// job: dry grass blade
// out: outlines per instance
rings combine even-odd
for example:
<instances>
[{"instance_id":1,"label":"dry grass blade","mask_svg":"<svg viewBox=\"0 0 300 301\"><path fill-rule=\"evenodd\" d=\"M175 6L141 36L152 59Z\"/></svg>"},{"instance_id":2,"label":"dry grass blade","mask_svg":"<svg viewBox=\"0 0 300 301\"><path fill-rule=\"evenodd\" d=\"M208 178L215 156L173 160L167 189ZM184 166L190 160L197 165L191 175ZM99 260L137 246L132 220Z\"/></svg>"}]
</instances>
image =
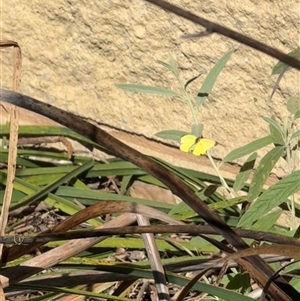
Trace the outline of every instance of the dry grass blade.
<instances>
[{"instance_id":1,"label":"dry grass blade","mask_svg":"<svg viewBox=\"0 0 300 301\"><path fill-rule=\"evenodd\" d=\"M10 143L11 147L9 149L7 173L7 183L4 196L3 202L0 219L0 234L1 236L5 234L5 229L7 224L13 189L13 181L15 176L16 166L17 151L18 131L18 111L17 107L13 107L11 111L10 130ZM0 285L1 289L0 294L0 299L5 300L3 289L3 284L1 281ZM2 256L3 244L0 244L0 259Z\"/></svg>"},{"instance_id":2,"label":"dry grass blade","mask_svg":"<svg viewBox=\"0 0 300 301\"><path fill-rule=\"evenodd\" d=\"M158 300L163 301L169 301L170 297L168 289L164 270L158 250L155 241L154 235L150 233L146 233L142 235L146 250L153 274L153 277L155 281L156 291L157 289ZM137 215L137 221L140 226L145 226L150 224L148 218L142 215Z\"/></svg>"},{"instance_id":3,"label":"dry grass blade","mask_svg":"<svg viewBox=\"0 0 300 301\"><path fill-rule=\"evenodd\" d=\"M20 235L16 236L8 235L0 237L0 243L7 244L14 244L17 240L19 245L26 244L26 245L34 243L46 243L50 241L58 240L75 239L100 236L111 235L139 234L146 233L160 234L165 233L187 233L193 236L203 234L201 235L210 234L214 235L218 234L216 230L209 226L197 225L193 225L165 225L139 226L119 227L111 229L101 230L76 231L68 232L45 233L41 233L37 236L24 236ZM287 237L282 235L253 230L246 230L238 228L234 228L235 232L242 237L246 238L278 244L300 246L300 239L293 237Z\"/></svg>"},{"instance_id":4,"label":"dry grass blade","mask_svg":"<svg viewBox=\"0 0 300 301\"><path fill-rule=\"evenodd\" d=\"M19 106L28 109L52 119L64 125L104 147L111 153L115 155L131 162L158 179L168 187L172 192L183 200L204 219L212 226L232 245L239 250L247 248L248 246L217 214L208 208L206 204L196 196L192 190L175 175L158 163L118 140L103 130L72 114L48 104L47 105L33 98L16 93L12 91L2 90L2 100ZM240 263L261 286L265 285L274 272L260 257L253 256L246 259L251 263L245 262L245 264ZM280 277L270 287L270 295L280 301L288 301L299 298L299 293L291 286L287 282L284 278Z\"/></svg>"},{"instance_id":5,"label":"dry grass blade","mask_svg":"<svg viewBox=\"0 0 300 301\"><path fill-rule=\"evenodd\" d=\"M132 224L136 219L136 213L159 219L166 222L174 224L183 224L183 223L175 220L163 213L149 207L137 204L132 204L124 202L115 202L110 201L98 203L83 210L63 221L51 230L54 231L61 231L69 229L91 218L104 214L108 214L118 212L130 212L130 213L122 215L98 228L98 229L113 228L117 226L122 227ZM23 267L10 268L2 273L3 287L7 287L10 284L18 282L21 280L72 256L107 238L105 237L98 237L94 238L87 238L79 240L73 240L64 245L39 256L23 264ZM21 257L20 256L29 252L42 245L43 244L34 244L27 246L14 246L7 250L9 259ZM25 265L30 268L26 269Z\"/></svg>"},{"instance_id":6,"label":"dry grass blade","mask_svg":"<svg viewBox=\"0 0 300 301\"><path fill-rule=\"evenodd\" d=\"M2 273L1 278L2 283L3 287L7 287L12 284L16 283L26 278L42 271L85 250L99 242L105 239L107 237L103 237L99 238L92 238L77 240L73 240L68 242L63 245L49 251L38 256L23 263L19 266L8 269ZM126 226L131 224L136 221L136 215L134 214L127 213L121 215L114 219L106 223L98 228L109 228L119 226Z\"/></svg>"},{"instance_id":7,"label":"dry grass blade","mask_svg":"<svg viewBox=\"0 0 300 301\"><path fill-rule=\"evenodd\" d=\"M193 278L191 280L182 290L178 296L178 300L177 298L176 301L181 301L187 294L192 288L199 279L209 271L215 269L216 265L223 263L227 263L231 260L238 260L236 259L242 260L243 257L262 254L276 254L281 255L300 260L300 247L291 245L290 246L286 245L287 246L277 245L264 245L255 248L251 248L236 252L213 262L212 266L207 267L199 273ZM269 287L272 280L270 280L266 283L264 291ZM275 279L274 275L278 275L278 271L269 279Z\"/></svg>"},{"instance_id":8,"label":"dry grass blade","mask_svg":"<svg viewBox=\"0 0 300 301\"><path fill-rule=\"evenodd\" d=\"M52 233L63 232L73 228L82 223L92 218L98 217L99 215L106 214L110 214L118 212L123 212L136 213L163 221L167 223L178 225L184 224L183 222L175 220L166 214L152 208L143 205L125 202L102 201L84 209L64 220L50 230L43 233ZM9 248L5 249L4 255L4 259L3 263L11 261L25 254L29 253L43 245L45 243L33 243L26 246L19 245L15 245Z\"/></svg>"},{"instance_id":9,"label":"dry grass blade","mask_svg":"<svg viewBox=\"0 0 300 301\"><path fill-rule=\"evenodd\" d=\"M7 177L7 183L4 196L0 219L0 234L2 237L5 233L5 229L7 224L8 219L8 215L11 202L12 195L13 189L13 181L15 176L16 166L17 151L18 131L18 119L19 119L17 106L11 109L10 136L10 145L8 158ZM2 257L2 251L4 245L0 244L0 257Z\"/></svg>"}]
</instances>

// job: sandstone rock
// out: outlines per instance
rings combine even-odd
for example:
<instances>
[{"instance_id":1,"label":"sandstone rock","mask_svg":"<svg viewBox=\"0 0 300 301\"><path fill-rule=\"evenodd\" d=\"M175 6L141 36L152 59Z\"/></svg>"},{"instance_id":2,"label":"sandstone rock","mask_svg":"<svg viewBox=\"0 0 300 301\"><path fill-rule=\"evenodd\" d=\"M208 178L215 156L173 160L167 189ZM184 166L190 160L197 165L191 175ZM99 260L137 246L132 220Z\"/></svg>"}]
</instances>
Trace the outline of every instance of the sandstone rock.
<instances>
[{"instance_id":1,"label":"sandstone rock","mask_svg":"<svg viewBox=\"0 0 300 301\"><path fill-rule=\"evenodd\" d=\"M209 71L220 57L231 48L239 46L219 78L208 101L204 104L199 114L199 121L205 124L204 133L206 137L216 139L221 145L213 151L215 156L222 158L230 151L255 139L266 135L268 126L260 117L274 115L280 118L286 114L285 104L289 97L299 92L299 77L297 71L291 71L286 74L280 84L280 90L275 93L272 101L268 100L277 77L271 77L271 70L276 60L227 38L216 34L196 40L181 40L180 35L204 30L202 28L140 0L66 1L60 0L53 2L37 0L12 0L2 6L2 39L10 39L18 42L23 52L23 66L21 92L43 100L106 125L151 137L157 132L166 129L189 130L193 121L186 104L182 100L138 94L126 93L115 87L115 83L141 83L179 90L179 86L170 73L165 72L156 60L168 60L169 53L177 60L184 80L196 75L200 71ZM246 0L242 1L221 1L212 0L204 2L188 0L183 1L173 0L172 2L192 11L198 15L226 26L257 39L283 51L288 52L297 47L299 38L298 23L299 3L293 0L269 1ZM2 52L1 85L7 88L11 88L12 60L9 50ZM201 85L202 75L191 87L191 91L195 93Z\"/></svg>"}]
</instances>

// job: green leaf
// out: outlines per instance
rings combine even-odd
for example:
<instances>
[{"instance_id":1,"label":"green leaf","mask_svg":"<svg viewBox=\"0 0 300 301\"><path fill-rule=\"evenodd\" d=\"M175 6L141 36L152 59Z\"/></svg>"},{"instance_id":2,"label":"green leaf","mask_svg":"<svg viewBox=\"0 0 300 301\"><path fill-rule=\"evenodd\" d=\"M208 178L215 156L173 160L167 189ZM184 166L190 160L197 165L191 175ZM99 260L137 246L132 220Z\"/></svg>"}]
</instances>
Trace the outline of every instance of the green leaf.
<instances>
[{"instance_id":1,"label":"green leaf","mask_svg":"<svg viewBox=\"0 0 300 301\"><path fill-rule=\"evenodd\" d=\"M236 149L232 151L223 159L223 163L230 162L231 162L242 157L250 154L272 143L273 142L273 138L270 134L269 136L264 137L256 140L242 147Z\"/></svg>"},{"instance_id":2,"label":"green leaf","mask_svg":"<svg viewBox=\"0 0 300 301\"><path fill-rule=\"evenodd\" d=\"M265 121L269 123L269 125L270 125L274 128L279 132L282 132L282 129L279 123L273 118L266 117L262 117Z\"/></svg>"},{"instance_id":3,"label":"green leaf","mask_svg":"<svg viewBox=\"0 0 300 301\"><path fill-rule=\"evenodd\" d=\"M163 88L151 86L142 85L134 84L116 84L116 87L120 88L126 91L137 92L139 93L152 94L167 96L174 97L180 97L180 94L171 90Z\"/></svg>"},{"instance_id":4,"label":"green leaf","mask_svg":"<svg viewBox=\"0 0 300 301\"><path fill-rule=\"evenodd\" d=\"M300 170L297 170L279 181L264 192L263 192L251 206L242 217L238 225L239 227L248 226L261 217L282 203L285 202L288 197L300 191Z\"/></svg>"},{"instance_id":5,"label":"green leaf","mask_svg":"<svg viewBox=\"0 0 300 301\"><path fill-rule=\"evenodd\" d=\"M176 130L167 130L156 133L155 136L156 136L163 139L167 139L179 142L180 144L180 141L181 137L185 135L190 134L190 133L184 131Z\"/></svg>"},{"instance_id":6,"label":"green leaf","mask_svg":"<svg viewBox=\"0 0 300 301\"><path fill-rule=\"evenodd\" d=\"M156 201L143 199L131 197L131 196L109 193L98 190L91 190L79 189L72 187L66 186L62 186L57 189L56 194L57 196L62 197L66 199L76 199L80 202L85 205L91 205L101 201L107 201L111 200L112 201L129 202L133 202L156 208L160 208L169 210L173 206L167 203L163 203Z\"/></svg>"},{"instance_id":7,"label":"green leaf","mask_svg":"<svg viewBox=\"0 0 300 301\"><path fill-rule=\"evenodd\" d=\"M300 104L300 96L294 96L290 98L289 98L287 102L287 107L288 111L292 114L295 114L298 110L299 112Z\"/></svg>"},{"instance_id":8,"label":"green leaf","mask_svg":"<svg viewBox=\"0 0 300 301\"><path fill-rule=\"evenodd\" d=\"M175 206L169 211L168 215L180 220L183 220L199 215L185 203L183 202L181 202Z\"/></svg>"},{"instance_id":9,"label":"green leaf","mask_svg":"<svg viewBox=\"0 0 300 301\"><path fill-rule=\"evenodd\" d=\"M300 117L300 111L299 109L296 113L295 111L294 118L295 119L299 119Z\"/></svg>"},{"instance_id":10,"label":"green leaf","mask_svg":"<svg viewBox=\"0 0 300 301\"><path fill-rule=\"evenodd\" d=\"M68 128L59 126L38 126L24 125L20 125L18 133L20 138L21 137L26 137L31 136L29 137L51 136L61 136L70 138L79 142L84 145L86 144L91 145L101 150L103 150L103 148L101 147L96 143L76 133ZM9 135L10 129L9 130L9 125L5 124L7 125L0 125L0 133L3 135Z\"/></svg>"},{"instance_id":11,"label":"green leaf","mask_svg":"<svg viewBox=\"0 0 300 301\"><path fill-rule=\"evenodd\" d=\"M206 77L200 89L196 98L196 107L198 110L200 106L208 96L210 93L220 73L223 69L234 51L235 50L231 50L224 55L223 56L214 66Z\"/></svg>"},{"instance_id":12,"label":"green leaf","mask_svg":"<svg viewBox=\"0 0 300 301\"><path fill-rule=\"evenodd\" d=\"M274 117L271 118L267 117L263 117L264 120L269 123L269 126L270 132L273 138L273 143L276 144L284 145L285 144L283 130L279 123L274 119Z\"/></svg>"},{"instance_id":13,"label":"green leaf","mask_svg":"<svg viewBox=\"0 0 300 301\"><path fill-rule=\"evenodd\" d=\"M186 83L184 85L184 89L187 90L187 87L198 78L203 74L199 74L195 76L186 81Z\"/></svg>"},{"instance_id":14,"label":"green leaf","mask_svg":"<svg viewBox=\"0 0 300 301\"><path fill-rule=\"evenodd\" d=\"M234 185L233 186L233 190L236 192L240 190L240 189L244 187L245 183L249 177L249 176L251 172L254 168L255 162L257 157L257 153L255 152L250 155L241 168L235 179Z\"/></svg>"},{"instance_id":15,"label":"green leaf","mask_svg":"<svg viewBox=\"0 0 300 301\"><path fill-rule=\"evenodd\" d=\"M156 62L161 65L167 69L172 72L171 68L172 70L172 68L169 64L159 60L156 61Z\"/></svg>"},{"instance_id":16,"label":"green leaf","mask_svg":"<svg viewBox=\"0 0 300 301\"><path fill-rule=\"evenodd\" d=\"M291 68L290 66L280 61L273 67L272 71L272 75L277 74L279 74L270 96L270 100L271 100L276 90L278 89L279 85L279 84L285 73L286 72ZM299 59L300 56L300 48L297 48L288 54L289 55Z\"/></svg>"},{"instance_id":17,"label":"green leaf","mask_svg":"<svg viewBox=\"0 0 300 301\"><path fill-rule=\"evenodd\" d=\"M11 206L10 210L14 210L21 207L33 202L44 197L49 193L56 189L61 185L69 181L73 178L86 171L93 167L95 161L91 160L89 161L83 165L76 168L76 169L69 173L63 176L57 180L40 189L34 193L25 197L22 199L17 203Z\"/></svg>"},{"instance_id":18,"label":"green leaf","mask_svg":"<svg viewBox=\"0 0 300 301\"><path fill-rule=\"evenodd\" d=\"M297 261L292 264L287 266L284 270L285 273L288 273L294 270L300 270L300 262L298 261Z\"/></svg>"},{"instance_id":19,"label":"green leaf","mask_svg":"<svg viewBox=\"0 0 300 301\"><path fill-rule=\"evenodd\" d=\"M52 207L60 210L60 211L65 213L69 215L73 215L82 210L82 206L75 204L73 200L68 200L60 197L51 193L49 193L47 198L44 200L45 204L46 204ZM92 219L86 221L92 226L96 227L102 224L102 222L101 218L96 218Z\"/></svg>"},{"instance_id":20,"label":"green leaf","mask_svg":"<svg viewBox=\"0 0 300 301\"><path fill-rule=\"evenodd\" d=\"M261 192L264 184L269 176L270 173L275 165L284 153L284 147L280 146L274 148L265 155L261 160L259 164L254 173L252 181L249 188L248 199L249 202L253 201Z\"/></svg>"},{"instance_id":21,"label":"green leaf","mask_svg":"<svg viewBox=\"0 0 300 301\"><path fill-rule=\"evenodd\" d=\"M236 205L244 202L248 200L247 199L246 196L239 196L231 199L225 200L224 200L214 203L209 204L208 207L213 210L216 211L223 209L229 208Z\"/></svg>"},{"instance_id":22,"label":"green leaf","mask_svg":"<svg viewBox=\"0 0 300 301\"><path fill-rule=\"evenodd\" d=\"M226 288L232 290L237 290L241 293L245 294L251 285L251 281L250 277L248 273L239 273L235 275L234 276L234 277L229 280L231 281L227 284Z\"/></svg>"},{"instance_id":23,"label":"green leaf","mask_svg":"<svg viewBox=\"0 0 300 301\"><path fill-rule=\"evenodd\" d=\"M265 231L265 232L269 231L276 222L282 213L282 211L281 210L277 210L261 217L255 222L251 228L258 231Z\"/></svg>"},{"instance_id":24,"label":"green leaf","mask_svg":"<svg viewBox=\"0 0 300 301\"><path fill-rule=\"evenodd\" d=\"M296 138L300 136L300 129L299 129L293 133L291 137L291 140Z\"/></svg>"},{"instance_id":25,"label":"green leaf","mask_svg":"<svg viewBox=\"0 0 300 301\"><path fill-rule=\"evenodd\" d=\"M179 75L179 70L177 64L177 63L171 55L169 57L169 62L171 69L172 73L174 74L177 79L178 79Z\"/></svg>"},{"instance_id":26,"label":"green leaf","mask_svg":"<svg viewBox=\"0 0 300 301\"><path fill-rule=\"evenodd\" d=\"M197 109L202 105L208 96L208 94L203 94L203 97L201 97L197 96L196 99L196 103Z\"/></svg>"},{"instance_id":27,"label":"green leaf","mask_svg":"<svg viewBox=\"0 0 300 301\"><path fill-rule=\"evenodd\" d=\"M124 176L122 179L121 183L120 192L121 195L125 195L130 185L130 184L133 180L133 176L129 175L128 176Z\"/></svg>"},{"instance_id":28,"label":"green leaf","mask_svg":"<svg viewBox=\"0 0 300 301\"><path fill-rule=\"evenodd\" d=\"M283 71L288 67L288 70L290 67L288 65L280 61L273 67L272 71L272 75L279 74ZM300 57L300 46L289 53L288 54L288 55L293 57L297 59L299 59Z\"/></svg>"},{"instance_id":29,"label":"green leaf","mask_svg":"<svg viewBox=\"0 0 300 301\"><path fill-rule=\"evenodd\" d=\"M235 292L210 284L207 284L199 281L194 284L193 289L194 291L198 291L207 293L211 295L216 296L225 300L232 301L255 301L255 299L251 298ZM119 273L128 275L129 273L133 277L140 278L153 279L153 270L149 269L133 267L127 264L127 265L124 264L116 266L114 265L108 265L98 264L98 269L102 271L106 271L114 273ZM169 272L165 272L168 282L175 284L179 286L185 286L190 282L190 278L179 276L177 274Z\"/></svg>"}]
</instances>

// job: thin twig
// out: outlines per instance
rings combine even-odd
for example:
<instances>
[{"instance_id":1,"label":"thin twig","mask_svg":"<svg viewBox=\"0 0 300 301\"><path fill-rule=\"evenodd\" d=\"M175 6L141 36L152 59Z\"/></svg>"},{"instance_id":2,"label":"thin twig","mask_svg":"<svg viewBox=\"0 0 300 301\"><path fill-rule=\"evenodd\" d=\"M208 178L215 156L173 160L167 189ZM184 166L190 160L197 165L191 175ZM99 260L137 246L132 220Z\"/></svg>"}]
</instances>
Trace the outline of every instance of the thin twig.
<instances>
[{"instance_id":1,"label":"thin twig","mask_svg":"<svg viewBox=\"0 0 300 301\"><path fill-rule=\"evenodd\" d=\"M198 16L190 12L163 0L144 0L146 1L184 18L202 26L206 28L208 33L218 33L224 36L226 36L232 39L248 46L262 52L283 62L294 68L300 70L300 61L295 58L288 55L282 52L263 43L223 26Z\"/></svg>"}]
</instances>

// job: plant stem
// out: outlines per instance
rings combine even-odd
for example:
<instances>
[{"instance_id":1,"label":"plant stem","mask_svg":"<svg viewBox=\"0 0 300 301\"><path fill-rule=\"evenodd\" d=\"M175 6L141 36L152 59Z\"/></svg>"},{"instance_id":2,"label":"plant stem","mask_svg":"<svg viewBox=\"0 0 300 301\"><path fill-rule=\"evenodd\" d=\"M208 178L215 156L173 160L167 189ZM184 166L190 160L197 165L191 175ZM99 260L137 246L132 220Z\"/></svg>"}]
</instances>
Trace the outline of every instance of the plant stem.
<instances>
[{"instance_id":1,"label":"plant stem","mask_svg":"<svg viewBox=\"0 0 300 301\"><path fill-rule=\"evenodd\" d=\"M192 114L192 116L194 120L194 124L198 125L199 124L194 107L189 95L185 89L183 84L180 79L181 78L177 78L178 81L184 94L182 96L183 99L186 100L190 108L190 110Z\"/></svg>"},{"instance_id":2,"label":"plant stem","mask_svg":"<svg viewBox=\"0 0 300 301\"><path fill-rule=\"evenodd\" d=\"M209 152L210 151L207 151L207 155L211 163L219 178L222 184L222 185L228 192L232 198L236 197L221 174L219 169L216 165L214 161Z\"/></svg>"},{"instance_id":3,"label":"plant stem","mask_svg":"<svg viewBox=\"0 0 300 301\"><path fill-rule=\"evenodd\" d=\"M289 125L288 122L288 120L284 120L284 125L283 123L285 137L284 137L286 142L287 140L286 147L286 159L288 167L288 174L291 174L293 170L292 163L292 151L290 142L288 138L288 128L292 127L292 121ZM290 201L290 205L289 207L291 215L291 223L290 230L294 230L296 226L295 215L296 217L295 204L295 195L292 195Z\"/></svg>"}]
</instances>

